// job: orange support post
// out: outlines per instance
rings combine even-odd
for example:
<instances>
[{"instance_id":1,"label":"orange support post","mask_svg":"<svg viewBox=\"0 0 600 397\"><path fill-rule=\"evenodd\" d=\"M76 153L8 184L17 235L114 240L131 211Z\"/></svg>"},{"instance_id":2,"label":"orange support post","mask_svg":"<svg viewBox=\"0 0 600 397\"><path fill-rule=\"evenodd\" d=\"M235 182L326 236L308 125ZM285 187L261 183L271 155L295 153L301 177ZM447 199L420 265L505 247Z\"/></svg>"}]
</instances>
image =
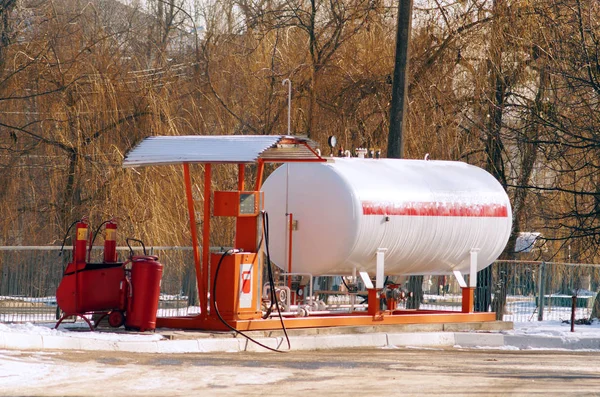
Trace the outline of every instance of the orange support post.
<instances>
[{"instance_id":1,"label":"orange support post","mask_svg":"<svg viewBox=\"0 0 600 397\"><path fill-rule=\"evenodd\" d=\"M209 261L210 255L209 256L210 244L210 220L211 216L210 209L212 169L212 165L209 163L205 164L204 183L204 203L203 226L202 257L202 279L204 295L200 298L202 318L204 319L207 317L208 303L208 297L207 293L210 287Z\"/></svg>"},{"instance_id":2,"label":"orange support post","mask_svg":"<svg viewBox=\"0 0 600 397\"><path fill-rule=\"evenodd\" d=\"M397 309L397 300L392 297L391 297L386 301L387 305L387 310L393 311Z\"/></svg>"},{"instance_id":3,"label":"orange support post","mask_svg":"<svg viewBox=\"0 0 600 397\"><path fill-rule=\"evenodd\" d=\"M255 187L254 191L258 191L261 189L263 176L264 170L264 161L260 159L259 159L257 163L257 174Z\"/></svg>"},{"instance_id":4,"label":"orange support post","mask_svg":"<svg viewBox=\"0 0 600 397\"><path fill-rule=\"evenodd\" d=\"M462 313L473 313L474 311L474 292L475 288L473 287L463 287L462 290Z\"/></svg>"},{"instance_id":5,"label":"orange support post","mask_svg":"<svg viewBox=\"0 0 600 397\"><path fill-rule=\"evenodd\" d=\"M376 316L380 311L380 298L379 291L375 288L371 288L369 289L368 290L368 315L371 316Z\"/></svg>"},{"instance_id":6,"label":"orange support post","mask_svg":"<svg viewBox=\"0 0 600 397\"><path fill-rule=\"evenodd\" d=\"M288 283L288 287L291 291L292 283L292 275L291 277L292 269L292 244L293 222L293 214L289 212L289 241L288 246L289 244L288 255L288 268L287 270L290 275L287 276Z\"/></svg>"},{"instance_id":7,"label":"orange support post","mask_svg":"<svg viewBox=\"0 0 600 397\"><path fill-rule=\"evenodd\" d=\"M203 298L207 295L204 286L201 282L202 269L201 268L197 231L196 227L195 210L192 189L190 172L188 163L184 163L183 166L185 187L190 225L190 229L192 240L193 253L199 297L200 297L201 307L206 307L205 302L203 305Z\"/></svg>"},{"instance_id":8,"label":"orange support post","mask_svg":"<svg viewBox=\"0 0 600 397\"><path fill-rule=\"evenodd\" d=\"M239 165L238 163L238 190L240 191L244 191L245 177L245 165L244 163L240 163Z\"/></svg>"}]
</instances>

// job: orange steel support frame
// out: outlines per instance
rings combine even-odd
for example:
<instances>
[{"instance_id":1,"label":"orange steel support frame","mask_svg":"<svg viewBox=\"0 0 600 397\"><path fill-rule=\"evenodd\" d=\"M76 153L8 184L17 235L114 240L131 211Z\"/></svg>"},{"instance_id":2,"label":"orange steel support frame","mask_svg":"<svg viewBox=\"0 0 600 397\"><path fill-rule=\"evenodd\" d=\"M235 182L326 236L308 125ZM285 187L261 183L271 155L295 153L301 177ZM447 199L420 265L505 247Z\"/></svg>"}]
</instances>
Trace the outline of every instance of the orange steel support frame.
<instances>
[{"instance_id":1,"label":"orange steel support frame","mask_svg":"<svg viewBox=\"0 0 600 397\"><path fill-rule=\"evenodd\" d=\"M368 291L370 305L367 312L344 313L304 317L285 317L284 322L287 328L304 328L346 326L361 326L424 323L473 322L495 321L495 313L473 313L474 288L463 288L462 312L422 310L380 310L379 305L380 299L378 291L374 289ZM157 318L157 327L226 331L230 329L217 319L215 313L209 313L209 294L211 286L210 251L210 234L212 175L212 164L208 163L204 164L204 197L202 243L202 261L200 257L189 163L184 163L183 168L186 196L190 222L190 226L201 314L193 316L161 318ZM255 243L258 238L258 217L238 217L236 221L236 248L244 248L248 251L255 250ZM226 320L229 325L241 331L281 329L281 324L279 318L267 319L248 319L235 318ZM257 178L255 184L255 191L259 191L262 185L265 161L260 158L257 162ZM289 244L288 273L292 271L291 253L292 243L293 215L289 213ZM245 164L238 164L238 189L243 192L245 185ZM288 277L288 286L291 286L291 277ZM262 291L256 291L258 300ZM237 246L242 243L248 247ZM295 161L291 159L285 162Z\"/></svg>"},{"instance_id":2,"label":"orange steel support frame","mask_svg":"<svg viewBox=\"0 0 600 397\"><path fill-rule=\"evenodd\" d=\"M410 324L443 323L488 322L495 321L495 313L491 312L481 313L468 313L426 310L397 310L393 311L380 311L374 315L370 315L365 312L332 314L328 315L317 315L306 317L284 317L285 328L292 329L349 326L364 326ZM230 329L211 316L202 321L197 317L187 317L157 318L157 327L163 327L185 329L194 329L220 331L229 331ZM246 320L227 320L228 324L240 331L281 330L281 323L278 317L270 319Z\"/></svg>"},{"instance_id":3,"label":"orange steel support frame","mask_svg":"<svg viewBox=\"0 0 600 397\"><path fill-rule=\"evenodd\" d=\"M471 287L465 287L463 288L462 289L462 312L465 313L473 313L474 309L474 292L475 288Z\"/></svg>"},{"instance_id":4,"label":"orange steel support frame","mask_svg":"<svg viewBox=\"0 0 600 397\"><path fill-rule=\"evenodd\" d=\"M262 182L264 171L264 161L262 160L258 160L257 165L257 175L255 187L254 191L258 191L260 190L262 186Z\"/></svg>"},{"instance_id":5,"label":"orange steel support frame","mask_svg":"<svg viewBox=\"0 0 600 397\"><path fill-rule=\"evenodd\" d=\"M190 165L184 162L183 167L185 188L188 208L188 213L190 220L190 229L192 241L193 253L198 289L199 296L201 307L206 307L206 302L202 300L206 294L204 290L204 285L201 281L202 272L198 242L198 238L196 224L194 204L189 166Z\"/></svg>"},{"instance_id":6,"label":"orange steel support frame","mask_svg":"<svg viewBox=\"0 0 600 397\"><path fill-rule=\"evenodd\" d=\"M200 298L201 306L201 315L203 319L206 319L208 315L207 311L208 305L208 295L210 287L210 265L209 261L210 253L210 225L211 213L210 209L212 180L212 164L205 164L204 193L204 203L203 226L203 238L202 257L203 261L202 266L203 275L202 280L198 279L199 283L204 283L203 293L205 294Z\"/></svg>"},{"instance_id":7,"label":"orange steel support frame","mask_svg":"<svg viewBox=\"0 0 600 397\"><path fill-rule=\"evenodd\" d=\"M244 191L245 189L245 164L238 164L238 190L240 191Z\"/></svg>"},{"instance_id":8,"label":"orange steel support frame","mask_svg":"<svg viewBox=\"0 0 600 397\"><path fill-rule=\"evenodd\" d=\"M288 278L288 288L292 289L292 280L291 276L292 270L292 246L293 234L292 236L293 230L293 214L289 212L289 237L288 248L289 246L288 255L288 267L287 271L290 275L286 278Z\"/></svg>"}]
</instances>

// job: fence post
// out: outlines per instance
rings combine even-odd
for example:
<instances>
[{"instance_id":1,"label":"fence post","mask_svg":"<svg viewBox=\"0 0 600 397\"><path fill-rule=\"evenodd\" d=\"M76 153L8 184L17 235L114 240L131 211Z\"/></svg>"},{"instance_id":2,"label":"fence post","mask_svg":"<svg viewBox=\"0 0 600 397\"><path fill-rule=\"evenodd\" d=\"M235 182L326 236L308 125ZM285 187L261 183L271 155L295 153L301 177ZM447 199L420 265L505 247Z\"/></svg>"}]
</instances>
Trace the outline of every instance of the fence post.
<instances>
[{"instance_id":1,"label":"fence post","mask_svg":"<svg viewBox=\"0 0 600 397\"><path fill-rule=\"evenodd\" d=\"M539 271L538 290L538 321L543 321L544 303L545 305L544 298L545 293L546 275L545 262L541 262Z\"/></svg>"}]
</instances>

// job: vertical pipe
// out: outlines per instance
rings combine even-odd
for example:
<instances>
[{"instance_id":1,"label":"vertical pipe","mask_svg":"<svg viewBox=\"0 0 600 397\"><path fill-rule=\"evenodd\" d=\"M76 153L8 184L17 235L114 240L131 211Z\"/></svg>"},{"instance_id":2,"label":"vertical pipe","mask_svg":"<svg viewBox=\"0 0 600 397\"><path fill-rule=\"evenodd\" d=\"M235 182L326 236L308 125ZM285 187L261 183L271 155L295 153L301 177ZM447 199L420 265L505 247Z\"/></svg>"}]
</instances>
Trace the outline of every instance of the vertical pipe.
<instances>
[{"instance_id":1,"label":"vertical pipe","mask_svg":"<svg viewBox=\"0 0 600 397\"><path fill-rule=\"evenodd\" d=\"M285 253L284 253L287 263L287 270L288 274L291 273L291 253L292 231L292 216L289 212L289 163L285 163L286 171L286 179L285 202L285 214L286 218L289 217L288 223L285 229L288 233L286 242L285 247ZM291 276L286 276L288 283L288 287L291 288Z\"/></svg>"},{"instance_id":2,"label":"vertical pipe","mask_svg":"<svg viewBox=\"0 0 600 397\"><path fill-rule=\"evenodd\" d=\"M292 273L292 243L293 221L293 214L289 213L289 240L288 245L289 243L288 258L288 267L287 272L290 274ZM287 277L286 275L288 282L288 288L292 289L291 288L292 284L292 279L291 275L288 275Z\"/></svg>"},{"instance_id":3,"label":"vertical pipe","mask_svg":"<svg viewBox=\"0 0 600 397\"><path fill-rule=\"evenodd\" d=\"M203 279L204 303L201 299L201 309L203 314L203 318L207 317L208 304L207 300L208 300L207 292L209 291L210 281L209 262L210 254L209 256L210 244L210 220L211 216L210 211L211 187L212 169L212 165L208 163L209 164L205 164L204 197L203 233L202 259L203 265Z\"/></svg>"},{"instance_id":4,"label":"vertical pipe","mask_svg":"<svg viewBox=\"0 0 600 397\"><path fill-rule=\"evenodd\" d=\"M287 134L291 136L291 102L292 84L290 79L287 78L282 81L282 85L288 84L288 110L287 129Z\"/></svg>"},{"instance_id":5,"label":"vertical pipe","mask_svg":"<svg viewBox=\"0 0 600 397\"><path fill-rule=\"evenodd\" d=\"M196 224L194 204L192 189L190 172L188 163L184 163L183 166L185 187L190 225L190 229L192 241L193 253L196 275L201 312L204 316L206 306L204 303L206 298L206 294L202 280L202 271L201 267Z\"/></svg>"},{"instance_id":6,"label":"vertical pipe","mask_svg":"<svg viewBox=\"0 0 600 397\"><path fill-rule=\"evenodd\" d=\"M353 293L350 297L350 301L351 305L350 312L352 312L354 311L354 307L356 303L356 294ZM352 276L352 281L353 283L357 283L357 270L356 266L353 267Z\"/></svg>"},{"instance_id":7,"label":"vertical pipe","mask_svg":"<svg viewBox=\"0 0 600 397\"><path fill-rule=\"evenodd\" d=\"M477 286L477 262L478 253L480 249L478 248L473 248L470 252L470 268L469 283L469 287L474 288Z\"/></svg>"},{"instance_id":8,"label":"vertical pipe","mask_svg":"<svg viewBox=\"0 0 600 397\"><path fill-rule=\"evenodd\" d=\"M545 273L545 261L540 264L539 276L538 287L538 321L543 321L544 314L544 310L545 300L544 302L546 276Z\"/></svg>"},{"instance_id":9,"label":"vertical pipe","mask_svg":"<svg viewBox=\"0 0 600 397\"><path fill-rule=\"evenodd\" d=\"M378 248L376 255L376 289L382 289L384 286L384 263L385 253L387 250L387 248Z\"/></svg>"},{"instance_id":10,"label":"vertical pipe","mask_svg":"<svg viewBox=\"0 0 600 397\"><path fill-rule=\"evenodd\" d=\"M571 317L570 321L571 323L570 332L575 332L574 326L575 324L575 314L576 310L577 296L576 291L574 291L572 297L571 313Z\"/></svg>"}]
</instances>

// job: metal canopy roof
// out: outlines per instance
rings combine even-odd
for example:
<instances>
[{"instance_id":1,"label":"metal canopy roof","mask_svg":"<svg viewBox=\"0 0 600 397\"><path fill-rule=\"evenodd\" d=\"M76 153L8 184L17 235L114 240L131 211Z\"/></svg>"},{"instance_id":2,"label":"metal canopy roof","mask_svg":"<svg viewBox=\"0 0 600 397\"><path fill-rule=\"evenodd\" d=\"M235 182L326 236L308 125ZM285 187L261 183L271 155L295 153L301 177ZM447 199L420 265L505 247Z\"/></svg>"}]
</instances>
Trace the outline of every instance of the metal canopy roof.
<instances>
[{"instance_id":1,"label":"metal canopy roof","mask_svg":"<svg viewBox=\"0 0 600 397\"><path fill-rule=\"evenodd\" d=\"M122 167L129 167L191 163L251 163L256 162L260 159L273 162L301 161L324 161L313 148L317 145L312 140L300 137L280 135L253 135L197 136L153 136L144 139L125 156Z\"/></svg>"}]
</instances>

